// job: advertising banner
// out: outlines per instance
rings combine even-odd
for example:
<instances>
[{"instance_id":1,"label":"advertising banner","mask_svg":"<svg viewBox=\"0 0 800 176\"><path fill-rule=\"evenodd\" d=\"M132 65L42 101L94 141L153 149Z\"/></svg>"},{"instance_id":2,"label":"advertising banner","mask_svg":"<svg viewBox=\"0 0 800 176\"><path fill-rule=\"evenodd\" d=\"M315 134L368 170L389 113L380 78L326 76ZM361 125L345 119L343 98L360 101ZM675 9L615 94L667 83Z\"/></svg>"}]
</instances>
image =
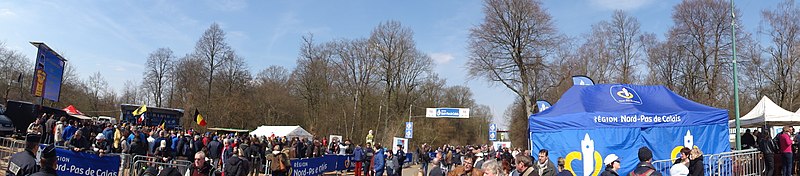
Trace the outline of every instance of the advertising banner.
<instances>
[{"instance_id":1,"label":"advertising banner","mask_svg":"<svg viewBox=\"0 0 800 176\"><path fill-rule=\"evenodd\" d=\"M426 117L433 118L469 118L470 109L468 108L426 108Z\"/></svg>"},{"instance_id":2,"label":"advertising banner","mask_svg":"<svg viewBox=\"0 0 800 176\"><path fill-rule=\"evenodd\" d=\"M393 137L393 145L390 147L387 148L391 148L393 151L395 146L399 145L403 146L403 152L408 153L409 144L408 139L404 138L399 138L395 137L394 139Z\"/></svg>"},{"instance_id":3,"label":"advertising banner","mask_svg":"<svg viewBox=\"0 0 800 176\"><path fill-rule=\"evenodd\" d=\"M349 161L353 161L353 155L325 155L325 156L316 158L296 159L290 160L292 171L292 176L312 176L321 175L326 172L331 172L340 170L344 170L349 168L353 168L353 164Z\"/></svg>"},{"instance_id":4,"label":"advertising banner","mask_svg":"<svg viewBox=\"0 0 800 176\"><path fill-rule=\"evenodd\" d=\"M112 156L105 156L101 157L97 154L82 152L76 152L69 150L60 148L56 148L57 162L57 166L56 170L58 175L74 175L97 176L119 176L120 160L120 156L116 155Z\"/></svg>"},{"instance_id":5,"label":"advertising banner","mask_svg":"<svg viewBox=\"0 0 800 176\"><path fill-rule=\"evenodd\" d=\"M33 96L40 97L57 102L59 101L63 73L65 64L65 60L43 43L33 43L38 49L35 65L35 67L31 89Z\"/></svg>"}]
</instances>

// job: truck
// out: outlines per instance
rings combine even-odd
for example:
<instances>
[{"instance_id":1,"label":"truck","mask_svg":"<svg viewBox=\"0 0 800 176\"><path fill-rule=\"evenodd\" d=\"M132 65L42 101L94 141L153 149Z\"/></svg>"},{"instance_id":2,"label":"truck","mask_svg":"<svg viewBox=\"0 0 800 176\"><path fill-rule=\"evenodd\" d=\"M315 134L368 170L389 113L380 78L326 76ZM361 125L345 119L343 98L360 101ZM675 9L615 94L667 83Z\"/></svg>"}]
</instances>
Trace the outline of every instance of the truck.
<instances>
[{"instance_id":1,"label":"truck","mask_svg":"<svg viewBox=\"0 0 800 176\"><path fill-rule=\"evenodd\" d=\"M132 112L141 107L141 105L125 104L120 104L120 120L125 123L142 125L147 126L160 126L163 121L166 129L172 129L181 128L181 124L180 121L184 114L184 109L176 109L160 107L151 107L147 106L146 109L147 109L142 116L144 116L144 120L140 123L137 119L141 116L134 116Z\"/></svg>"}]
</instances>

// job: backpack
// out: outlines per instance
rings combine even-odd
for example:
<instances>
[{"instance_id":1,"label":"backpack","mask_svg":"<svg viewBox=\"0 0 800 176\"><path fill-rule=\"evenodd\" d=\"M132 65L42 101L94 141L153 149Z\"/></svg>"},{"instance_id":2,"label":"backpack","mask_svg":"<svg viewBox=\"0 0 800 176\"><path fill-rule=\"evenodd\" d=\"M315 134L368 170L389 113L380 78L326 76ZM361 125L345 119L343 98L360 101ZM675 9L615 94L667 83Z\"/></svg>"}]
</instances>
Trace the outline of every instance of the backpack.
<instances>
[{"instance_id":1,"label":"backpack","mask_svg":"<svg viewBox=\"0 0 800 176\"><path fill-rule=\"evenodd\" d=\"M782 153L782 151L780 149L780 145L782 140L780 136L781 134L782 136L783 132L776 134L775 136L772 140L773 144L775 144L775 147L777 151L776 153Z\"/></svg>"},{"instance_id":2,"label":"backpack","mask_svg":"<svg viewBox=\"0 0 800 176\"><path fill-rule=\"evenodd\" d=\"M649 176L654 172L656 171L652 169L649 169L643 173L639 174L634 173L636 172L632 172L628 175L633 176Z\"/></svg>"},{"instance_id":3,"label":"backpack","mask_svg":"<svg viewBox=\"0 0 800 176\"><path fill-rule=\"evenodd\" d=\"M273 167L270 168L274 170L275 171L283 172L287 171L287 168L283 159L283 154L279 154L272 157L271 162L273 166Z\"/></svg>"}]
</instances>

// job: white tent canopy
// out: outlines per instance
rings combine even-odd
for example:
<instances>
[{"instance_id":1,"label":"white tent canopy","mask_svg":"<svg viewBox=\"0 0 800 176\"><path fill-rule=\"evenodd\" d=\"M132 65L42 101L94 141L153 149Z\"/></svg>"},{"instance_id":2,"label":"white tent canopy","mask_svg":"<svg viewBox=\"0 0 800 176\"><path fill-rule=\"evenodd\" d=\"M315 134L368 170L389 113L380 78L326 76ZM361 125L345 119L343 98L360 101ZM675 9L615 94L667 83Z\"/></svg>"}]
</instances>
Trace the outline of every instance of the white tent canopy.
<instances>
[{"instance_id":1,"label":"white tent canopy","mask_svg":"<svg viewBox=\"0 0 800 176\"><path fill-rule=\"evenodd\" d=\"M784 109L776 104L770 99L768 97L764 96L754 108L749 112L745 115L740 118L740 126L746 128L759 127L763 127L764 125L771 126L796 125L800 124L800 114L789 111ZM735 127L735 120L729 120L729 127Z\"/></svg>"},{"instance_id":2,"label":"white tent canopy","mask_svg":"<svg viewBox=\"0 0 800 176\"><path fill-rule=\"evenodd\" d=\"M268 137L273 135L280 137L285 136L290 139L295 137L302 138L313 138L313 135L299 126L261 126L249 133L250 135L261 136L266 136Z\"/></svg>"}]
</instances>

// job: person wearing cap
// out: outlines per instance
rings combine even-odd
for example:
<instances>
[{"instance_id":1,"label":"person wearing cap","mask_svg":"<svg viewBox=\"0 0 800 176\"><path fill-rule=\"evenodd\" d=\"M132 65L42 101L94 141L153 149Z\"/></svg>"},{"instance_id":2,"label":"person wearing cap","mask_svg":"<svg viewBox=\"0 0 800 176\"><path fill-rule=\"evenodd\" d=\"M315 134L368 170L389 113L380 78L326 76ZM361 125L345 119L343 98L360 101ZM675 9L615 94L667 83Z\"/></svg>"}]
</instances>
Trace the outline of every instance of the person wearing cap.
<instances>
[{"instance_id":1,"label":"person wearing cap","mask_svg":"<svg viewBox=\"0 0 800 176\"><path fill-rule=\"evenodd\" d=\"M39 167L36 162L36 154L39 148L40 135L36 134L27 134L26 137L26 143L24 151L14 154L9 161L9 165L6 172L6 176L23 176L32 174L39 171Z\"/></svg>"},{"instance_id":2,"label":"person wearing cap","mask_svg":"<svg viewBox=\"0 0 800 176\"><path fill-rule=\"evenodd\" d=\"M605 168L604 172L601 173L601 176L619 176L618 172L620 168L620 164L619 157L615 154L609 154L604 160Z\"/></svg>"},{"instance_id":3,"label":"person wearing cap","mask_svg":"<svg viewBox=\"0 0 800 176\"><path fill-rule=\"evenodd\" d=\"M107 139L105 135L102 132L95 137L95 144L94 144L92 149L94 152L98 152L101 157L105 154L107 153L111 153L112 151L111 145L109 144Z\"/></svg>"},{"instance_id":4,"label":"person wearing cap","mask_svg":"<svg viewBox=\"0 0 800 176\"><path fill-rule=\"evenodd\" d=\"M55 176L57 175L56 170L57 164L57 160L55 146L53 145L48 145L42 149L41 153L41 157L39 161L40 167L41 165L41 169L40 171L33 174L30 176Z\"/></svg>"},{"instance_id":5,"label":"person wearing cap","mask_svg":"<svg viewBox=\"0 0 800 176\"><path fill-rule=\"evenodd\" d=\"M646 175L657 176L661 176L661 173L656 171L653 165L651 164L652 160L652 154L651 150L646 147L641 147L638 152L638 158L640 162L638 163L636 167L631 173L631 175Z\"/></svg>"}]
</instances>

